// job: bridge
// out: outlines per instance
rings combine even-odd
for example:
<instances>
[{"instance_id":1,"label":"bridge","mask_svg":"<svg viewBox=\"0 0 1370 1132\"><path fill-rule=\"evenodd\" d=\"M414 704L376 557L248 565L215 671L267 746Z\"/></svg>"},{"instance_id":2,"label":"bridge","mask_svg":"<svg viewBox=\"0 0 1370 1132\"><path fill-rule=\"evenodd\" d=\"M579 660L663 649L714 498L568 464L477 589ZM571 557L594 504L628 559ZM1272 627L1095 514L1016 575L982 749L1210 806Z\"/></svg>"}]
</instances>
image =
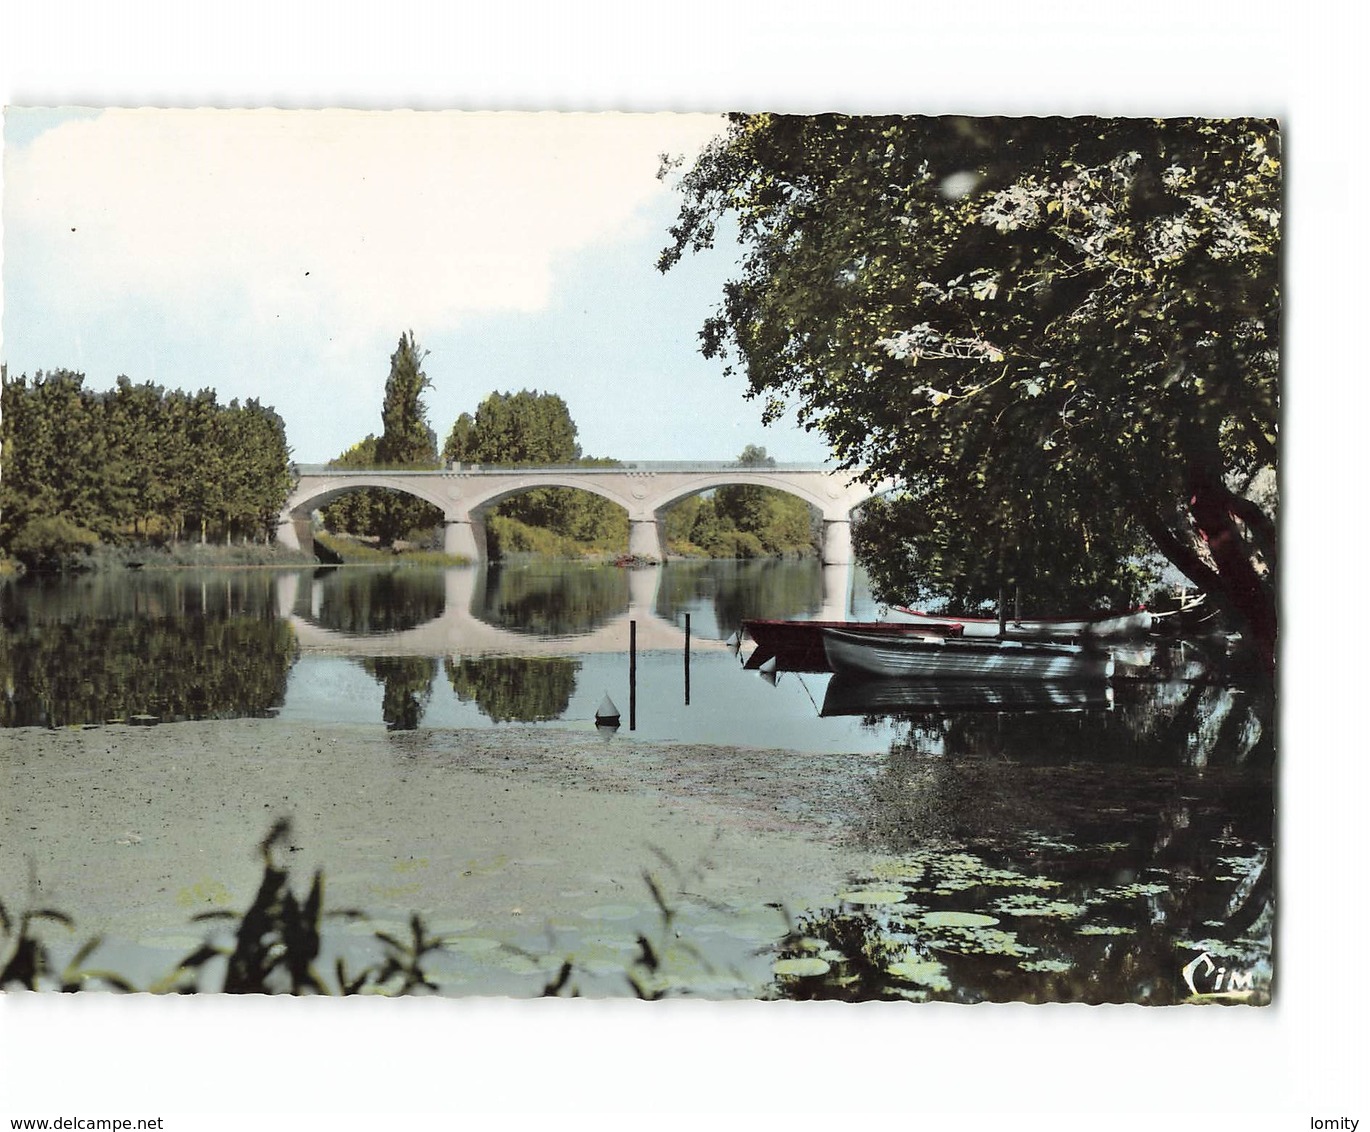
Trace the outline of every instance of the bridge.
<instances>
[{"instance_id":1,"label":"bridge","mask_svg":"<svg viewBox=\"0 0 1370 1132\"><path fill-rule=\"evenodd\" d=\"M690 495L734 484L769 487L794 495L817 509L822 518L821 560L824 564L847 565L852 561L851 516L855 507L894 484L870 488L858 482L859 471L837 471L819 464L785 464L746 466L730 463L625 462L613 467L566 466L505 468L454 465L440 470L348 469L314 465L298 467L299 478L278 519L277 542L293 549L313 550L313 511L358 488L384 488L411 495L435 506L443 512L444 552L476 561L486 560L485 513L504 499L536 488L557 487L585 490L614 502L627 510L629 521L628 553L657 561L665 559L664 510Z\"/></svg>"}]
</instances>

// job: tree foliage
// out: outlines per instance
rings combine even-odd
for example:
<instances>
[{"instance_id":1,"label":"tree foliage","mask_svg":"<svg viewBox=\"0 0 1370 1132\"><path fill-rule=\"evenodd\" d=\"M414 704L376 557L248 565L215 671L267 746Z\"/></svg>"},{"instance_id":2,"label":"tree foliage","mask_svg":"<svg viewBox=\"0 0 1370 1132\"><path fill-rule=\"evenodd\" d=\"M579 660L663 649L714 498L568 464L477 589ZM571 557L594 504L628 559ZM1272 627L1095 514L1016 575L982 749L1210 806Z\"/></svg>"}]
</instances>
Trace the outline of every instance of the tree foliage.
<instances>
[{"instance_id":1,"label":"tree foliage","mask_svg":"<svg viewBox=\"0 0 1370 1132\"><path fill-rule=\"evenodd\" d=\"M443 461L496 467L565 465L614 466L616 461L583 456L577 438L578 430L563 399L559 395L531 390L491 393L479 405L474 415L464 413L456 420L444 446ZM613 502L589 492L565 488L538 488L499 503L488 532L500 550L513 550L537 544L535 536L525 537L515 524L549 531L560 538L601 548L620 548L627 543L627 514Z\"/></svg>"},{"instance_id":2,"label":"tree foliage","mask_svg":"<svg viewBox=\"0 0 1370 1132\"><path fill-rule=\"evenodd\" d=\"M268 539L292 484L284 425L275 411L253 399L221 405L212 389L192 394L119 378L114 389L99 393L85 388L83 374L61 370L4 380L0 396L0 545L10 550L22 531L54 531L56 519L94 534L103 542L173 541L194 535L201 540Z\"/></svg>"},{"instance_id":3,"label":"tree foliage","mask_svg":"<svg viewBox=\"0 0 1370 1132\"><path fill-rule=\"evenodd\" d=\"M778 489L748 484L722 485L709 495L689 497L668 510L665 526L668 544L678 552L701 552L717 558L753 558L816 553L821 522L812 508L802 500ZM775 466L775 461L763 447L747 444L737 461L739 467L754 468Z\"/></svg>"},{"instance_id":4,"label":"tree foliage","mask_svg":"<svg viewBox=\"0 0 1370 1132\"><path fill-rule=\"evenodd\" d=\"M410 331L402 334L391 358L381 412L383 429L380 437L371 434L330 462L329 466L348 468L434 469L440 466L434 433L429 424L422 394L432 385L422 367L427 356ZM392 546L396 540L421 530L432 529L442 522L441 510L408 494L368 487L343 496L322 510L323 524L330 531L378 538L381 546Z\"/></svg>"},{"instance_id":5,"label":"tree foliage","mask_svg":"<svg viewBox=\"0 0 1370 1132\"><path fill-rule=\"evenodd\" d=\"M702 334L703 352L741 366L769 421L794 404L803 425L823 431L843 465L901 481L903 493L878 509L863 546L887 599L924 591L984 599L1013 582L1027 594L1094 604L1133 597L1138 554L1153 547L1233 612L1268 665L1274 658L1276 545L1273 507L1256 499L1252 484L1273 479L1277 441L1281 176L1278 126L1267 120L998 119L737 115L681 180L683 207L658 266L667 270L687 251L710 246L721 217L735 216L747 252Z\"/></svg>"}]
</instances>

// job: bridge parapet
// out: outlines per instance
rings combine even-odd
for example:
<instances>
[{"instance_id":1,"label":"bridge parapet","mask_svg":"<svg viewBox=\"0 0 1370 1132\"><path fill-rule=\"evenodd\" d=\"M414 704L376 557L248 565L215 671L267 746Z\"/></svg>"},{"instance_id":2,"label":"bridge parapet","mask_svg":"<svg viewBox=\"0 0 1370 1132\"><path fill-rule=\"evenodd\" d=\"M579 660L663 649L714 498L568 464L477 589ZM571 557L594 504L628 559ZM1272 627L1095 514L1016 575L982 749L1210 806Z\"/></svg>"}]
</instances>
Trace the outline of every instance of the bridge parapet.
<instances>
[{"instance_id":1,"label":"bridge parapet","mask_svg":"<svg viewBox=\"0 0 1370 1132\"><path fill-rule=\"evenodd\" d=\"M339 476L350 477L384 475L390 476L481 475L485 476L506 475L524 471L535 472L620 475L635 472L643 474L702 472L801 472L834 475L843 474L830 464L807 462L779 462L763 465L748 465L726 461L642 461L630 460L607 465L572 463L529 466L456 463L439 468L427 469L374 467L368 468L338 467L325 464L295 464L294 469L301 476Z\"/></svg>"}]
</instances>

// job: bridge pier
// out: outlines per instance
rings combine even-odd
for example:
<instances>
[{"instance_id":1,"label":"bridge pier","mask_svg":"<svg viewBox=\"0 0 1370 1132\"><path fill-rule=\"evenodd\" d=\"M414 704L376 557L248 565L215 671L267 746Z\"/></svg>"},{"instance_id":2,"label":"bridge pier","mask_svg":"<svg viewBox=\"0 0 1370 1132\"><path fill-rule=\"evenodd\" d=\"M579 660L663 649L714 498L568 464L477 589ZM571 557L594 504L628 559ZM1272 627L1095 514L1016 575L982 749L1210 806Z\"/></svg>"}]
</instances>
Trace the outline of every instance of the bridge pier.
<instances>
[{"instance_id":1,"label":"bridge pier","mask_svg":"<svg viewBox=\"0 0 1370 1132\"><path fill-rule=\"evenodd\" d=\"M821 555L822 565L849 565L854 559L851 529L851 521L848 514L837 519L824 516Z\"/></svg>"},{"instance_id":2,"label":"bridge pier","mask_svg":"<svg viewBox=\"0 0 1370 1132\"><path fill-rule=\"evenodd\" d=\"M314 548L312 528L312 520L309 514L299 516L286 512L279 517L276 529L276 542L288 549L312 553Z\"/></svg>"},{"instance_id":3,"label":"bridge pier","mask_svg":"<svg viewBox=\"0 0 1370 1132\"><path fill-rule=\"evenodd\" d=\"M654 517L647 519L630 518L628 554L662 563L665 559L664 547L658 522Z\"/></svg>"},{"instance_id":4,"label":"bridge pier","mask_svg":"<svg viewBox=\"0 0 1370 1132\"><path fill-rule=\"evenodd\" d=\"M822 566L822 604L818 620L845 621L849 619L853 578L853 569L850 563L826 565Z\"/></svg>"},{"instance_id":5,"label":"bridge pier","mask_svg":"<svg viewBox=\"0 0 1370 1132\"><path fill-rule=\"evenodd\" d=\"M486 557L486 542L484 526L479 520L473 517L465 518L444 518L444 552L449 555L465 558L473 564L484 562Z\"/></svg>"}]
</instances>

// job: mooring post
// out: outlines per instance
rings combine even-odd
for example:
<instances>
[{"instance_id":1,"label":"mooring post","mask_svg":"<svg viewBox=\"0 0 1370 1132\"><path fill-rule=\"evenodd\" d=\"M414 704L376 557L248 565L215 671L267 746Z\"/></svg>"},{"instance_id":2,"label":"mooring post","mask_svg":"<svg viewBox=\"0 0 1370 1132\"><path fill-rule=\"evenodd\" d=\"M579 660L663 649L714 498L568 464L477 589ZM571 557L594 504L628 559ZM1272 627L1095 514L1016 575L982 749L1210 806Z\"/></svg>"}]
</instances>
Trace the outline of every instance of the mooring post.
<instances>
[{"instance_id":1,"label":"mooring post","mask_svg":"<svg viewBox=\"0 0 1370 1132\"><path fill-rule=\"evenodd\" d=\"M686 611L685 616L684 672L684 702L687 707L690 703L690 649L691 627L691 614Z\"/></svg>"},{"instance_id":2,"label":"mooring post","mask_svg":"<svg viewBox=\"0 0 1370 1132\"><path fill-rule=\"evenodd\" d=\"M636 620L630 620L630 669L629 673L630 683L630 731L635 730L636 716L636 639L637 635Z\"/></svg>"}]
</instances>

